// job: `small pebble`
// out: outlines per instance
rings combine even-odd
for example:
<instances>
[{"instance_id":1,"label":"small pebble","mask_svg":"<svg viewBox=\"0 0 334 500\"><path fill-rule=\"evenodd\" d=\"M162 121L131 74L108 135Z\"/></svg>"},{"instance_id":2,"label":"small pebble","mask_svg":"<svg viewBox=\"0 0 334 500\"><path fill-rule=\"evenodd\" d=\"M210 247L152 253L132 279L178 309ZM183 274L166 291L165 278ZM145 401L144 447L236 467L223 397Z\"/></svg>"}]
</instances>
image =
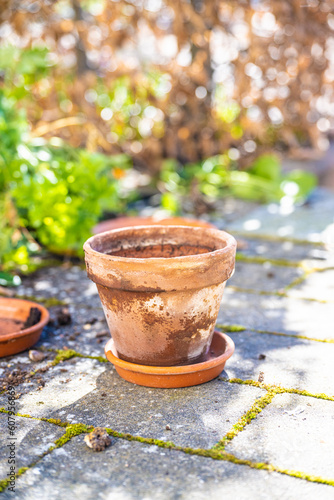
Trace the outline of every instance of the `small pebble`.
<instances>
[{"instance_id":1,"label":"small pebble","mask_svg":"<svg viewBox=\"0 0 334 500\"><path fill-rule=\"evenodd\" d=\"M31 361L36 362L40 362L44 360L46 356L46 354L42 352L35 350L30 350L29 353L29 357Z\"/></svg>"},{"instance_id":2,"label":"small pebble","mask_svg":"<svg viewBox=\"0 0 334 500\"><path fill-rule=\"evenodd\" d=\"M102 337L109 336L109 332L107 331L104 331L96 333L96 338Z\"/></svg>"},{"instance_id":3,"label":"small pebble","mask_svg":"<svg viewBox=\"0 0 334 500\"><path fill-rule=\"evenodd\" d=\"M91 433L87 434L84 438L84 440L87 446L91 448L95 451L102 451L111 444L111 440L105 428L101 427L96 427Z\"/></svg>"},{"instance_id":4,"label":"small pebble","mask_svg":"<svg viewBox=\"0 0 334 500\"><path fill-rule=\"evenodd\" d=\"M266 355L264 354L259 354L258 358L259 360L263 360L266 359Z\"/></svg>"},{"instance_id":5,"label":"small pebble","mask_svg":"<svg viewBox=\"0 0 334 500\"><path fill-rule=\"evenodd\" d=\"M170 432L171 428L170 425L167 424L166 426L166 430L169 430Z\"/></svg>"},{"instance_id":6,"label":"small pebble","mask_svg":"<svg viewBox=\"0 0 334 500\"><path fill-rule=\"evenodd\" d=\"M258 382L262 383L264 380L264 372L260 371L258 379Z\"/></svg>"}]
</instances>

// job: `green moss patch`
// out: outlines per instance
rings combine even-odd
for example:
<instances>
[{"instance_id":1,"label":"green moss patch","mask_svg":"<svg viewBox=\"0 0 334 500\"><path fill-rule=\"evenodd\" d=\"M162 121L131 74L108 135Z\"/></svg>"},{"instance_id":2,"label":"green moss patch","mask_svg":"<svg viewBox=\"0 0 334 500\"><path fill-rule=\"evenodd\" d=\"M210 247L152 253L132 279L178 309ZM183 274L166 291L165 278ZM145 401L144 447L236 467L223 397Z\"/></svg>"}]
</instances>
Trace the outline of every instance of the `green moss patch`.
<instances>
[{"instance_id":1,"label":"green moss patch","mask_svg":"<svg viewBox=\"0 0 334 500\"><path fill-rule=\"evenodd\" d=\"M89 432L93 430L95 428L92 426L86 426L88 425L77 423L79 424L71 424L66 427L66 431L65 434L55 441L55 448L60 448L74 437L80 435L80 434Z\"/></svg>"},{"instance_id":2,"label":"green moss patch","mask_svg":"<svg viewBox=\"0 0 334 500\"><path fill-rule=\"evenodd\" d=\"M268 258L261 256L248 256L242 253L237 252L236 257L236 261L240 261L240 262L260 264L269 263L276 266L286 267L299 268L305 268L305 263L302 261L292 261L284 259L278 259Z\"/></svg>"},{"instance_id":3,"label":"green moss patch","mask_svg":"<svg viewBox=\"0 0 334 500\"><path fill-rule=\"evenodd\" d=\"M54 359L51 363L52 366L55 366L62 362L70 359L74 357L78 357L82 358L98 360L100 362L108 363L107 359L101 356L94 356L84 355L76 351L71 349L66 349L68 350L60 350L52 351L57 353L56 357Z\"/></svg>"},{"instance_id":4,"label":"green moss patch","mask_svg":"<svg viewBox=\"0 0 334 500\"><path fill-rule=\"evenodd\" d=\"M223 330L225 332L229 333L238 332L242 332L248 329L245 326L237 324L228 325L226 324L216 324L216 328Z\"/></svg>"},{"instance_id":5,"label":"green moss patch","mask_svg":"<svg viewBox=\"0 0 334 500\"><path fill-rule=\"evenodd\" d=\"M233 440L236 435L243 431L246 426L251 423L264 408L271 403L277 392L275 389L271 389L262 397L255 401L249 410L239 419L237 423L233 425L229 432L213 447L214 450L223 451L226 445Z\"/></svg>"}]
</instances>

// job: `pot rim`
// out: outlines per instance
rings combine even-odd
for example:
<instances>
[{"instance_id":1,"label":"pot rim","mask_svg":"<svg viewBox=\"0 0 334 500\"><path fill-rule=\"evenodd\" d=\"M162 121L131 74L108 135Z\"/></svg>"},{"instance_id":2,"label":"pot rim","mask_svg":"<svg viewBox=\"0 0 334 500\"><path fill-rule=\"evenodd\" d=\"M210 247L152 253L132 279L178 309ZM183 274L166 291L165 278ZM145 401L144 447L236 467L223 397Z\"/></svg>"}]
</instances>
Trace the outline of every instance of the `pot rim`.
<instances>
[{"instance_id":1,"label":"pot rim","mask_svg":"<svg viewBox=\"0 0 334 500\"><path fill-rule=\"evenodd\" d=\"M91 236L84 244L83 248L86 254L92 256L96 257L108 262L128 263L138 264L150 262L159 263L167 265L177 262L197 263L199 258L208 258L208 256L213 256L227 254L234 251L237 245L235 238L227 232L213 228L184 226L182 225L143 225L141 226L133 226L114 229ZM94 240L101 239L112 233L121 235L130 231L134 231L140 233L143 229L150 230L154 230L162 229L166 234L170 230L179 230L184 229L190 232L202 232L213 236L225 244L225 246L212 251L198 254L170 257L157 257L139 258L116 256L103 253L93 249L91 244Z\"/></svg>"},{"instance_id":2,"label":"pot rim","mask_svg":"<svg viewBox=\"0 0 334 500\"><path fill-rule=\"evenodd\" d=\"M39 303L32 301L24 299L16 298L7 298L3 297L5 298L0 298L1 303L13 303L13 305L19 305L19 303L23 303L28 306L33 307L37 307L41 312L41 318L39 322L32 326L19 331L3 335L0 334L0 343L6 343L11 340L13 340L30 335L34 333L38 330L43 328L48 323L49 319L49 313L47 309Z\"/></svg>"}]
</instances>

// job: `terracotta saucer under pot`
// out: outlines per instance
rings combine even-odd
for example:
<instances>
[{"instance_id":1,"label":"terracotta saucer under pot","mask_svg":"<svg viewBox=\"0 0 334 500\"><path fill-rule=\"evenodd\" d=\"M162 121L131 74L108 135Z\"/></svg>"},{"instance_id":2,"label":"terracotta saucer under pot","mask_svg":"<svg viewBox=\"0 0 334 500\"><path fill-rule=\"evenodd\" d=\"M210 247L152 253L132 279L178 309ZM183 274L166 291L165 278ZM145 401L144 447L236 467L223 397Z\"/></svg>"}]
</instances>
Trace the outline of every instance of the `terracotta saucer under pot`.
<instances>
[{"instance_id":1,"label":"terracotta saucer under pot","mask_svg":"<svg viewBox=\"0 0 334 500\"><path fill-rule=\"evenodd\" d=\"M113 363L118 374L124 379L135 384L143 386L159 388L178 388L198 385L209 381L217 377L223 370L226 362L232 355L234 351L234 343L230 337L223 333L215 331L207 354L203 356L203 360L195 364L180 366L164 367L148 366L131 363L123 360L118 357L114 342L110 338L105 347L105 353L108 360Z\"/></svg>"},{"instance_id":2,"label":"terracotta saucer under pot","mask_svg":"<svg viewBox=\"0 0 334 500\"><path fill-rule=\"evenodd\" d=\"M27 349L34 345L40 338L43 328L49 320L49 314L46 308L39 304L28 300L9 298L0 298L0 358L18 353ZM39 322L29 328L21 329L24 323L28 318L31 307L40 309L41 314L41 318Z\"/></svg>"}]
</instances>

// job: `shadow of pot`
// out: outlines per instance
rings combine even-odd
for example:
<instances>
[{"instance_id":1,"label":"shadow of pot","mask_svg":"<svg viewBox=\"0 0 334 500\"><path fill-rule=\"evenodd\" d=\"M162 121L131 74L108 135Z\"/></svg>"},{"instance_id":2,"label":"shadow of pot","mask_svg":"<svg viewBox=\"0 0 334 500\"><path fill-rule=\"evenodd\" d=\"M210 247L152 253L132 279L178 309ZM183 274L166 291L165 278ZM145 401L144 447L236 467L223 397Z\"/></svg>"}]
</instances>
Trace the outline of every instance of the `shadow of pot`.
<instances>
[{"instance_id":1,"label":"shadow of pot","mask_svg":"<svg viewBox=\"0 0 334 500\"><path fill-rule=\"evenodd\" d=\"M195 363L207 352L211 341L226 281L231 276L234 269L236 246L236 240L226 232L206 228L178 226L140 226L114 230L99 234L88 239L84 246L86 264L88 277L96 283L107 321L119 358L134 363L152 366L171 366Z\"/></svg>"}]
</instances>

